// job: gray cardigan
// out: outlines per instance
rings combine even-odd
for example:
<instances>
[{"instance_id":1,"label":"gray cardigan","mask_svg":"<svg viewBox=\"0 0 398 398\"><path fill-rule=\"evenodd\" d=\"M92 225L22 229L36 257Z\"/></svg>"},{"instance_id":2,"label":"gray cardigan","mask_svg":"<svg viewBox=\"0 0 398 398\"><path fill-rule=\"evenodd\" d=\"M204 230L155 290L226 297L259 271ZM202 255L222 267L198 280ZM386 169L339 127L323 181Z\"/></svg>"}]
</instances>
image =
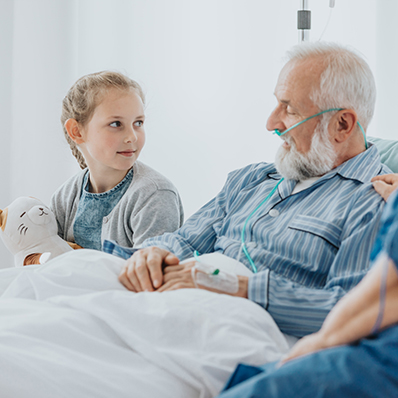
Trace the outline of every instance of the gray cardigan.
<instances>
[{"instance_id":1,"label":"gray cardigan","mask_svg":"<svg viewBox=\"0 0 398 398\"><path fill-rule=\"evenodd\" d=\"M147 238L160 235L166 232L173 232L183 224L183 207L177 190L171 182L159 173L143 163L136 161L133 167L133 179L126 192L108 216L103 218L101 242L106 239L115 241L120 245L130 247L137 247ZM58 225L58 233L60 237L70 242L74 242L73 225L81 194L83 178L88 169L86 169L66 181L54 194L51 199L51 208L56 217Z\"/></svg>"}]
</instances>

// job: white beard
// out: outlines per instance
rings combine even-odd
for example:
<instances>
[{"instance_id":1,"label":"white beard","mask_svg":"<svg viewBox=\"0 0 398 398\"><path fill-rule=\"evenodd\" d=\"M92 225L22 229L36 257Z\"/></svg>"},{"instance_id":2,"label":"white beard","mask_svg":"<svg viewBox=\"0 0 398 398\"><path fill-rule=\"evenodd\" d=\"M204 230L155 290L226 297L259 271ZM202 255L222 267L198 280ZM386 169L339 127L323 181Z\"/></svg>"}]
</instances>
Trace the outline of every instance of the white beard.
<instances>
[{"instance_id":1,"label":"white beard","mask_svg":"<svg viewBox=\"0 0 398 398\"><path fill-rule=\"evenodd\" d=\"M289 149L282 147L279 148L276 156L275 165L280 174L286 179L291 179L300 181L315 177L324 175L332 169L336 159L337 155L328 137L328 132L327 128L328 121L321 121L318 125L315 130L312 140L310 150L304 154L298 152L295 143L289 135L281 137L290 145Z\"/></svg>"}]
</instances>

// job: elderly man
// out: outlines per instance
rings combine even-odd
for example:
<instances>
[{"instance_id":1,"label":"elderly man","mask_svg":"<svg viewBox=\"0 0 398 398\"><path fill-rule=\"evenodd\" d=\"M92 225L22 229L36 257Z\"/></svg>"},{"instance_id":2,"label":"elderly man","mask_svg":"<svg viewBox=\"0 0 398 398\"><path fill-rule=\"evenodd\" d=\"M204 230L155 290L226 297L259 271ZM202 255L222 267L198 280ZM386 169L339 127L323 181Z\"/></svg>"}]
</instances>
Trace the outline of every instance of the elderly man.
<instances>
[{"instance_id":1,"label":"elderly man","mask_svg":"<svg viewBox=\"0 0 398 398\"><path fill-rule=\"evenodd\" d=\"M326 318L321 330L301 339L284 359L282 368L275 363L257 367L240 364L227 384L226 391L218 398L243 398L256 397L289 398L293 397L308 398L318 397L329 398L365 397L374 398L397 397L398 391L398 310L398 192L394 192L396 188L397 175L376 176L374 187L389 202L383 212L380 230L372 254L373 264L372 269L360 283L336 305Z\"/></svg>"},{"instance_id":2,"label":"elderly man","mask_svg":"<svg viewBox=\"0 0 398 398\"><path fill-rule=\"evenodd\" d=\"M178 231L144 241L143 249L138 251L127 261L119 279L131 291L162 291L182 288L207 287L193 282L191 269L194 263L179 264L179 260L191 257L196 250L201 254L217 252L241 261L254 272L252 276L238 276L238 292L232 294L250 299L266 309L271 315L282 332L299 337L317 331L333 306L344 294L361 280L368 270L370 250L376 234L384 200L372 189L371 178L390 171L381 164L376 147L367 143L364 133L373 115L375 99L375 83L371 72L365 61L352 51L338 45L319 42L295 47L288 53L288 61L282 69L275 90L277 105L267 121L267 129L281 135L283 143L277 154L275 164L253 164L231 173L220 193L196 213ZM213 286L212 291L226 292Z\"/></svg>"}]
</instances>

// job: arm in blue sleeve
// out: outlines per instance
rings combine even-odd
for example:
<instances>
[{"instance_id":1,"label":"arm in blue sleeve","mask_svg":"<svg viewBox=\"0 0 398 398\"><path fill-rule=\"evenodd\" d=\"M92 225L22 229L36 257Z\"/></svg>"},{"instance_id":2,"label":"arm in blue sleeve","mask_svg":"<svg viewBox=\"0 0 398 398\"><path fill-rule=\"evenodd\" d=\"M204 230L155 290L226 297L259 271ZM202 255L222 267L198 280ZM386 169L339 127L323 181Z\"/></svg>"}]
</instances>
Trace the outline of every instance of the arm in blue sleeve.
<instances>
[{"instance_id":1,"label":"arm in blue sleeve","mask_svg":"<svg viewBox=\"0 0 398 398\"><path fill-rule=\"evenodd\" d=\"M285 333L300 337L315 332L319 330L325 318L331 309L344 294L358 283L368 271L370 264L369 258L372 244L375 239L383 206L381 201L365 212L363 205L351 212L346 228L342 233L341 245L327 275L323 288L314 288L296 283L268 269L253 276L249 280L249 298L267 309L281 330Z\"/></svg>"},{"instance_id":2,"label":"arm in blue sleeve","mask_svg":"<svg viewBox=\"0 0 398 398\"><path fill-rule=\"evenodd\" d=\"M167 250L173 253L181 260L188 258L193 256L193 252L196 250L201 254L212 252L217 236L214 227L214 225L224 218L225 213L219 203L218 196L205 205L187 220L185 224L180 229L173 233L167 233L157 237L146 239L142 247L156 246Z\"/></svg>"},{"instance_id":3,"label":"arm in blue sleeve","mask_svg":"<svg viewBox=\"0 0 398 398\"><path fill-rule=\"evenodd\" d=\"M214 251L214 246L218 237L217 230L224 221L225 217L228 212L235 211L233 208L234 200L242 189L256 179L266 179L269 170L274 171L273 166L265 164L253 164L241 169L229 173L228 178L224 186L218 195L187 220L186 222L180 229L173 233L167 233L161 236L145 240L142 247L156 246L170 251L182 260L192 256L195 249L201 254L210 253Z\"/></svg>"}]
</instances>

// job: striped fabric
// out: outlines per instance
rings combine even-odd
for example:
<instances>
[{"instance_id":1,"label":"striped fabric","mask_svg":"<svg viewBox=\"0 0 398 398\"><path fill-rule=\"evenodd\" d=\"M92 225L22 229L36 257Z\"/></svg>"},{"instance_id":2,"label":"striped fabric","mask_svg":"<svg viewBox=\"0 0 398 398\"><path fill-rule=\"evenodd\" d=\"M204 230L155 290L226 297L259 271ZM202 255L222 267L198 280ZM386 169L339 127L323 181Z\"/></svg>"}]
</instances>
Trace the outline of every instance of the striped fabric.
<instances>
[{"instance_id":1,"label":"striped fabric","mask_svg":"<svg viewBox=\"0 0 398 398\"><path fill-rule=\"evenodd\" d=\"M300 337L318 330L327 314L337 301L350 289L359 282L369 268L369 256L376 234L384 202L374 190L370 181L373 176L391 171L381 164L376 147L372 145L368 150L351 159L320 178L311 187L291 195L297 181L283 180L275 194L251 218L246 228L246 246L258 269L258 273L249 278L249 298L269 311L282 332ZM202 253L219 252L236 259L240 252L242 228L248 216L268 194L281 178L273 164L260 163L251 165L229 174L227 181L220 193L197 212L178 231L146 240L142 247L157 246L170 250L182 260L192 256L195 249ZM249 269L249 264L244 255L239 258Z\"/></svg>"},{"instance_id":2,"label":"striped fabric","mask_svg":"<svg viewBox=\"0 0 398 398\"><path fill-rule=\"evenodd\" d=\"M129 259L138 249L120 246L115 241L107 240L105 239L102 245L102 250L106 253L111 254L124 259Z\"/></svg>"}]
</instances>

